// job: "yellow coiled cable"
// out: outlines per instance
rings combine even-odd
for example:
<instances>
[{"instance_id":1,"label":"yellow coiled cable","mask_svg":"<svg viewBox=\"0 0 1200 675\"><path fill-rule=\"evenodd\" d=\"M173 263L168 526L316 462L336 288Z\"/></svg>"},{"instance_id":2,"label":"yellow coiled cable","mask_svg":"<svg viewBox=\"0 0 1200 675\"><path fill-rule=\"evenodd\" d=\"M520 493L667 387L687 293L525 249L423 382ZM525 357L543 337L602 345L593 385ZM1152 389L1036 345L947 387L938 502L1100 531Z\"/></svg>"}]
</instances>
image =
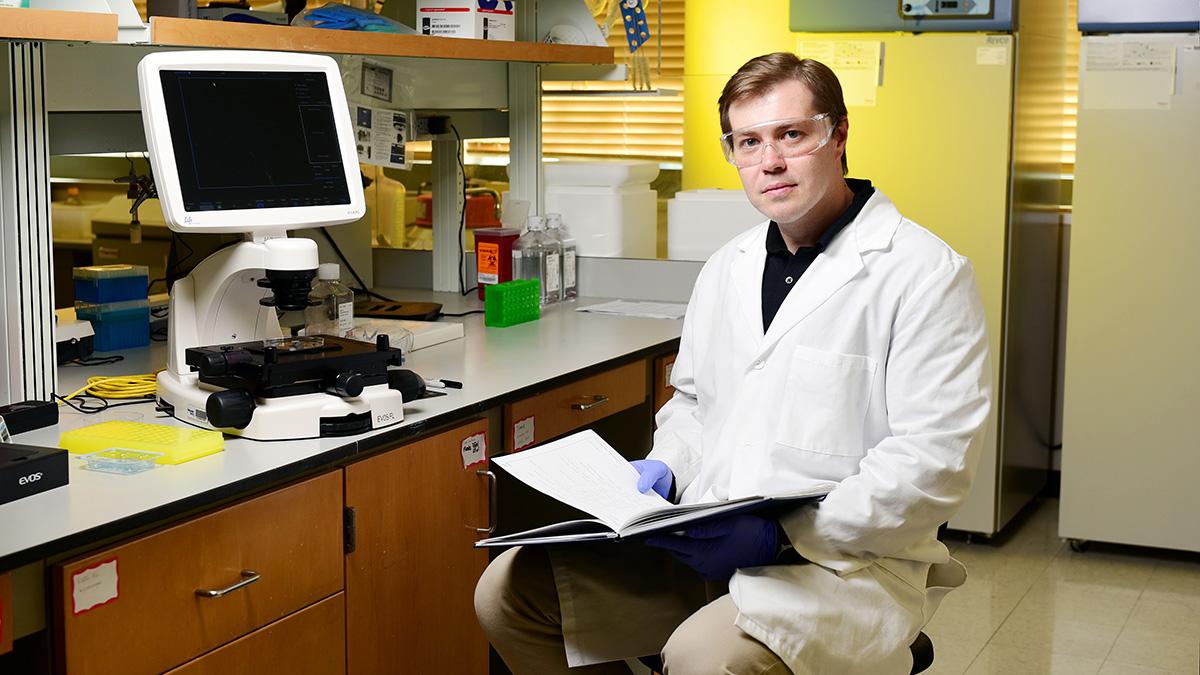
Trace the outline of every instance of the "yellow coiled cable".
<instances>
[{"instance_id":1,"label":"yellow coiled cable","mask_svg":"<svg viewBox=\"0 0 1200 675\"><path fill-rule=\"evenodd\" d=\"M156 376L161 370L154 373L122 376L95 376L89 377L85 386L60 399L60 405L76 396L85 393L104 399L132 399L149 397L156 394Z\"/></svg>"}]
</instances>

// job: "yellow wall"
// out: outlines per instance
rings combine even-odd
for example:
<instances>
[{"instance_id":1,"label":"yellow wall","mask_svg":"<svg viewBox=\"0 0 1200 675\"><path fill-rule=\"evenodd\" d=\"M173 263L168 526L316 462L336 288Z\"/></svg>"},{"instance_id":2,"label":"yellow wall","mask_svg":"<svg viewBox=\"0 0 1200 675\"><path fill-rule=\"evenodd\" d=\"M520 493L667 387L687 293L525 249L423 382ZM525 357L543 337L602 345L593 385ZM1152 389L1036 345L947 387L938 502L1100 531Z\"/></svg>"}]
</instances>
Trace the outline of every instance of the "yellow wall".
<instances>
[{"instance_id":1,"label":"yellow wall","mask_svg":"<svg viewBox=\"0 0 1200 675\"><path fill-rule=\"evenodd\" d=\"M731 3L712 0L687 0L685 20L684 91L684 138L682 189L715 188L741 189L736 170L724 160L718 141L720 131L716 102L725 82L746 61L763 53L795 49L795 36L788 28L788 2L784 0L756 0L752 3Z\"/></svg>"}]
</instances>

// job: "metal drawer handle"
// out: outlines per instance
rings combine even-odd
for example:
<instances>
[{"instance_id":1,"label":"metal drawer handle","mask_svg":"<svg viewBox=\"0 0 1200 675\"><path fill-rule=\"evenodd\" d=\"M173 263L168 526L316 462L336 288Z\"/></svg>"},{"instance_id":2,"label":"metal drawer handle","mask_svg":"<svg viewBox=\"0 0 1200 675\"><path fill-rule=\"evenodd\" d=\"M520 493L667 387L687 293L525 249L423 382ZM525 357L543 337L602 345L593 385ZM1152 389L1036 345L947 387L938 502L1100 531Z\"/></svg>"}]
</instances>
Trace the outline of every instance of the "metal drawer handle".
<instances>
[{"instance_id":1,"label":"metal drawer handle","mask_svg":"<svg viewBox=\"0 0 1200 675\"><path fill-rule=\"evenodd\" d=\"M242 580L226 588L218 590L198 589L194 592L197 596L209 598L219 598L251 584L260 579L260 574L252 570L241 570Z\"/></svg>"},{"instance_id":2,"label":"metal drawer handle","mask_svg":"<svg viewBox=\"0 0 1200 675\"><path fill-rule=\"evenodd\" d=\"M495 532L496 528L497 500L497 477L493 472L481 469L476 471L477 476L484 476L488 478L489 506L488 527L484 528L475 527L475 531L480 534L491 534Z\"/></svg>"},{"instance_id":3,"label":"metal drawer handle","mask_svg":"<svg viewBox=\"0 0 1200 675\"><path fill-rule=\"evenodd\" d=\"M571 409L581 411L589 410L605 404L609 402L609 398L604 395L593 395L591 401L586 403L580 402L571 404Z\"/></svg>"}]
</instances>

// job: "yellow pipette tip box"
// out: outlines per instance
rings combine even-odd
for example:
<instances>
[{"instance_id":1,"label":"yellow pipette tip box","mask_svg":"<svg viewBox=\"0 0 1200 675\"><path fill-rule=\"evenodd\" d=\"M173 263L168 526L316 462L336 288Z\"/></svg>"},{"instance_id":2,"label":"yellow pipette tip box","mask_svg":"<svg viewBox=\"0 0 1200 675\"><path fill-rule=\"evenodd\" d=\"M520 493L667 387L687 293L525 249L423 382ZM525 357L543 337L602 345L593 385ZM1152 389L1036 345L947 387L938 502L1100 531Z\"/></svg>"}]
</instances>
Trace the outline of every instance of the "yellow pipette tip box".
<instances>
[{"instance_id":1,"label":"yellow pipette tip box","mask_svg":"<svg viewBox=\"0 0 1200 675\"><path fill-rule=\"evenodd\" d=\"M191 428L123 421L109 421L61 433L59 445L72 453L80 454L94 452L111 448L119 448L162 453L156 462L160 464L178 464L223 451L223 436L220 432Z\"/></svg>"}]
</instances>

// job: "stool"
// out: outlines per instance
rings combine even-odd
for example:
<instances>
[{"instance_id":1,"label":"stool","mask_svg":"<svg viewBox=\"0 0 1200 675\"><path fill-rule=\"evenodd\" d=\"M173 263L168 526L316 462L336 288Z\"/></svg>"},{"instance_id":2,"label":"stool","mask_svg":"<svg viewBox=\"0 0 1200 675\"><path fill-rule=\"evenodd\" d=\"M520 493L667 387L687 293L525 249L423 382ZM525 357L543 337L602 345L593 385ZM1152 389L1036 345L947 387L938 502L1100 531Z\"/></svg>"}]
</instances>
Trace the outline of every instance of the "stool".
<instances>
[{"instance_id":1,"label":"stool","mask_svg":"<svg viewBox=\"0 0 1200 675\"><path fill-rule=\"evenodd\" d=\"M921 632L910 646L913 659L911 675L915 675L928 669L932 664L934 656L933 642L925 633ZM649 656L639 657L640 662L650 668L655 673L662 673L663 667L661 655L657 654Z\"/></svg>"}]
</instances>

